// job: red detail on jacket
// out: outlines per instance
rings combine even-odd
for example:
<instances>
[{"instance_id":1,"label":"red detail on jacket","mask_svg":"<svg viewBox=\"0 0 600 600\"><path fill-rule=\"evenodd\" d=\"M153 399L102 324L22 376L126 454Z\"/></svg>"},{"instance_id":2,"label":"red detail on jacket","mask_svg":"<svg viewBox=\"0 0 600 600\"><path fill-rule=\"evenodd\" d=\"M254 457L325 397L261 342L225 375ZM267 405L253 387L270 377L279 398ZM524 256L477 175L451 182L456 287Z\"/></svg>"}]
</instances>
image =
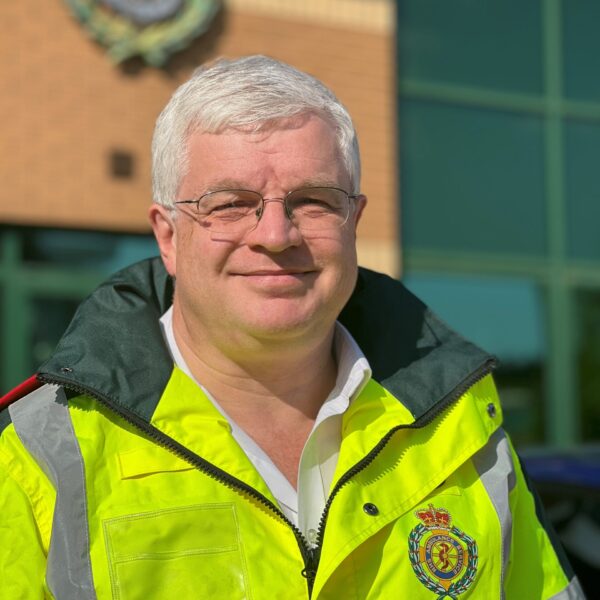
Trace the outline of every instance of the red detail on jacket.
<instances>
[{"instance_id":1,"label":"red detail on jacket","mask_svg":"<svg viewBox=\"0 0 600 600\"><path fill-rule=\"evenodd\" d=\"M42 382L38 380L36 375L33 375L27 379L5 395L0 398L0 411L20 398L32 392L42 386Z\"/></svg>"}]
</instances>

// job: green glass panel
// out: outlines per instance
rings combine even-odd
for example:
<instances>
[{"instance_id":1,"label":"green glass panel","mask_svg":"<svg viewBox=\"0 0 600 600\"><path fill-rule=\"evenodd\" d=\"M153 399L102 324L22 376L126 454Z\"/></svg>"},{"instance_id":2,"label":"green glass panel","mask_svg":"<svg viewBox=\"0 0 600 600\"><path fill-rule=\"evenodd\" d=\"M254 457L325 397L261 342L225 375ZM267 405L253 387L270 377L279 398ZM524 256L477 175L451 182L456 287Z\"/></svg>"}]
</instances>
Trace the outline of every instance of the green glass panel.
<instances>
[{"instance_id":1,"label":"green glass panel","mask_svg":"<svg viewBox=\"0 0 600 600\"><path fill-rule=\"evenodd\" d=\"M400 148L401 224L403 244L407 251L420 250L458 251L541 256L546 251L542 121L536 117L497 111L472 109L430 102L402 101L400 107Z\"/></svg>"},{"instance_id":2,"label":"green glass panel","mask_svg":"<svg viewBox=\"0 0 600 600\"><path fill-rule=\"evenodd\" d=\"M0 391L6 391L31 375L50 354L67 327L78 304L105 276L135 261L158 254L153 236L131 235L63 230L16 228L3 233L3 238L19 249L23 246L23 260L14 257L8 270L4 264L0 282L9 282L0 296L0 310L3 342L1 349Z\"/></svg>"},{"instance_id":3,"label":"green glass panel","mask_svg":"<svg viewBox=\"0 0 600 600\"><path fill-rule=\"evenodd\" d=\"M564 77L565 94L570 98L588 101L600 101L600 78L598 74L598 68L600 52L600 37L599 33L600 17L600 2L596 0L571 0L562 2L563 17Z\"/></svg>"},{"instance_id":4,"label":"green glass panel","mask_svg":"<svg viewBox=\"0 0 600 600\"><path fill-rule=\"evenodd\" d=\"M42 362L49 358L70 322L79 303L79 300L72 300L36 297L31 300L32 320L29 362L29 370L25 377L36 371Z\"/></svg>"},{"instance_id":5,"label":"green glass panel","mask_svg":"<svg viewBox=\"0 0 600 600\"><path fill-rule=\"evenodd\" d=\"M583 441L600 442L600 385L600 291L591 291L578 293L577 302L577 313L579 320L579 340L577 356L580 386L581 427Z\"/></svg>"},{"instance_id":6,"label":"green glass panel","mask_svg":"<svg viewBox=\"0 0 600 600\"><path fill-rule=\"evenodd\" d=\"M541 52L542 44L540 2L532 0L399 0L397 7L399 72L400 78L421 81L464 85L496 90L540 93L542 89L542 63Z\"/></svg>"},{"instance_id":7,"label":"green glass panel","mask_svg":"<svg viewBox=\"0 0 600 600\"><path fill-rule=\"evenodd\" d=\"M11 269L3 273L3 283L0 287L1 296L0 315L0 341L2 369L2 377L0 381L0 395L7 392L24 379L32 374L28 371L26 357L29 340L30 311L26 296L17 276L17 265L12 265Z\"/></svg>"},{"instance_id":8,"label":"green glass panel","mask_svg":"<svg viewBox=\"0 0 600 600\"><path fill-rule=\"evenodd\" d=\"M600 180L599 176L600 144L600 124L581 121L579 122L567 122L565 128L565 150L566 194L568 251L571 258L600 260Z\"/></svg>"},{"instance_id":9,"label":"green glass panel","mask_svg":"<svg viewBox=\"0 0 600 600\"><path fill-rule=\"evenodd\" d=\"M541 442L543 434L543 370L546 358L545 310L543 296L535 283L526 279L459 276L450 276L440 273L421 273L409 272L403 279L404 283L454 329L499 358L499 367L495 375L505 415L505 426L518 445Z\"/></svg>"},{"instance_id":10,"label":"green glass panel","mask_svg":"<svg viewBox=\"0 0 600 600\"><path fill-rule=\"evenodd\" d=\"M6 369L7 361L6 353L7 353L9 344L5 340L10 334L7 325L7 317L5 314L5 305L4 298L5 294L4 287L0 285L0 395L2 395L10 389L8 374Z\"/></svg>"},{"instance_id":11,"label":"green glass panel","mask_svg":"<svg viewBox=\"0 0 600 600\"><path fill-rule=\"evenodd\" d=\"M62 230L38 229L32 229L23 231L24 241L24 260L29 263L48 264L73 268L78 267L89 268L110 273L139 260L152 256L158 256L158 250L153 235L130 235L111 233Z\"/></svg>"}]
</instances>

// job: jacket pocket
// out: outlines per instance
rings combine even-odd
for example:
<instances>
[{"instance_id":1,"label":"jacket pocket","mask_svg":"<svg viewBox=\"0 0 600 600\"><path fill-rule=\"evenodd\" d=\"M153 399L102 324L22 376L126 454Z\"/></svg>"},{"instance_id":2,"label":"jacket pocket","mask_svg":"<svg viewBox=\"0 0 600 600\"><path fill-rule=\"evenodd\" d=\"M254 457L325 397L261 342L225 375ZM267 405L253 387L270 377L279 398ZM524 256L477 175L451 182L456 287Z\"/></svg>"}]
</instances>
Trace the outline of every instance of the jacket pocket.
<instances>
[{"instance_id":1,"label":"jacket pocket","mask_svg":"<svg viewBox=\"0 0 600 600\"><path fill-rule=\"evenodd\" d=\"M118 600L139 600L153 598L164 600L184 600L202 598L236 600L250 598L246 583L247 576L234 504L224 503L220 504L199 505L134 514L105 520L103 524L113 599Z\"/></svg>"}]
</instances>

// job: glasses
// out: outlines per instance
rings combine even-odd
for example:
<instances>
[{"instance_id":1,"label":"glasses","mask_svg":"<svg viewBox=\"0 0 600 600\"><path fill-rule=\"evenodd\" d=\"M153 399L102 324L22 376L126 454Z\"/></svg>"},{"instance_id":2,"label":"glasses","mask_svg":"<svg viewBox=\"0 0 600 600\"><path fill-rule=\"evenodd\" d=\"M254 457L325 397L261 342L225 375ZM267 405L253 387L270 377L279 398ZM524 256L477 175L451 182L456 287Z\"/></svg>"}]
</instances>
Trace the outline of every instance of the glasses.
<instances>
[{"instance_id":1,"label":"glasses","mask_svg":"<svg viewBox=\"0 0 600 600\"><path fill-rule=\"evenodd\" d=\"M290 191L282 198L265 198L258 192L247 190L222 190L205 193L197 199L175 201L176 205L185 204L194 205L194 216L200 224L215 233L245 233L256 227L264 212L266 202L279 202L283 204L286 215L293 225L302 231L325 231L342 227L348 220L351 209L350 199L356 199L358 195L351 195L341 189L333 187L309 187Z\"/></svg>"}]
</instances>

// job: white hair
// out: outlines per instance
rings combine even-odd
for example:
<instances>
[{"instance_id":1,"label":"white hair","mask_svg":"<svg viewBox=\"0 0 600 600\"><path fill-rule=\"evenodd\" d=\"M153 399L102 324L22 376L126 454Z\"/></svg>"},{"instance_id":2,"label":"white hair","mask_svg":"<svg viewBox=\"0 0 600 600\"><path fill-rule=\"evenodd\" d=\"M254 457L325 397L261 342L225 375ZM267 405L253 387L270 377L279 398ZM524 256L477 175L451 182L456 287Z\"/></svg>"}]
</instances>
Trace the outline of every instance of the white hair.
<instances>
[{"instance_id":1,"label":"white hair","mask_svg":"<svg viewBox=\"0 0 600 600\"><path fill-rule=\"evenodd\" d=\"M196 129L214 134L229 129L239 129L245 131L259 131L280 120L304 114L316 114L332 125L336 132L339 151L351 182L353 195L360 192L360 157L357 136L349 113L332 92L317 79L282 62L268 57L257 55L233 60L223 59L197 69L189 80L177 89L157 120L152 143L152 176L154 202L172 209L181 182L187 171L187 138Z\"/></svg>"}]
</instances>

